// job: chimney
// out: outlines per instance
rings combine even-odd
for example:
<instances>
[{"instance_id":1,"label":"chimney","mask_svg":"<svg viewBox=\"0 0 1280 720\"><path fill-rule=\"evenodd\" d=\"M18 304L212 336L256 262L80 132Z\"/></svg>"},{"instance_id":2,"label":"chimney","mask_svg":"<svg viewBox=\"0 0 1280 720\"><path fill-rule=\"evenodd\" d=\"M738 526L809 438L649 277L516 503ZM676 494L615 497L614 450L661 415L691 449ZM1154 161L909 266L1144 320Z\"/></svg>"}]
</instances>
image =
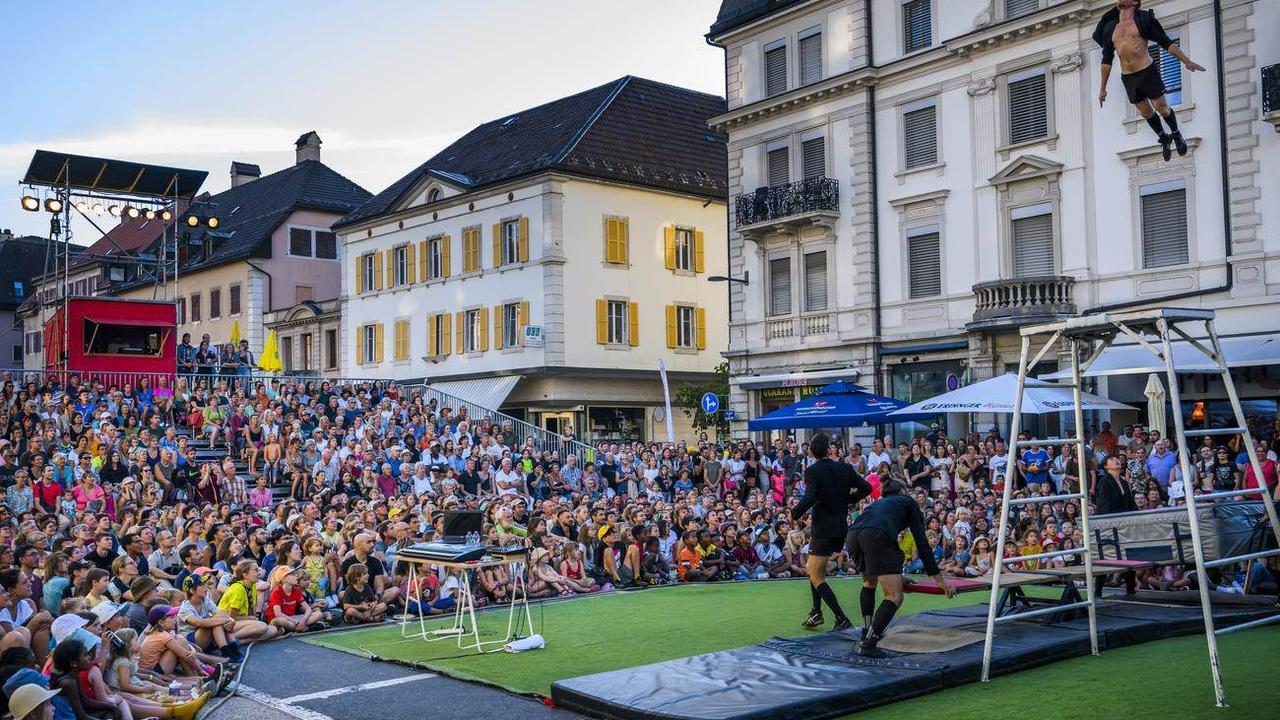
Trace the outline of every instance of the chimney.
<instances>
[{"instance_id":1,"label":"chimney","mask_svg":"<svg viewBox=\"0 0 1280 720\"><path fill-rule=\"evenodd\" d=\"M320 161L320 146L322 141L315 131L311 131L299 137L295 144L296 150L296 163L300 164L305 161L309 160Z\"/></svg>"},{"instance_id":2,"label":"chimney","mask_svg":"<svg viewBox=\"0 0 1280 720\"><path fill-rule=\"evenodd\" d=\"M231 183L232 188L242 185L257 179L261 176L261 171L259 165L238 161L232 161L230 173Z\"/></svg>"}]
</instances>

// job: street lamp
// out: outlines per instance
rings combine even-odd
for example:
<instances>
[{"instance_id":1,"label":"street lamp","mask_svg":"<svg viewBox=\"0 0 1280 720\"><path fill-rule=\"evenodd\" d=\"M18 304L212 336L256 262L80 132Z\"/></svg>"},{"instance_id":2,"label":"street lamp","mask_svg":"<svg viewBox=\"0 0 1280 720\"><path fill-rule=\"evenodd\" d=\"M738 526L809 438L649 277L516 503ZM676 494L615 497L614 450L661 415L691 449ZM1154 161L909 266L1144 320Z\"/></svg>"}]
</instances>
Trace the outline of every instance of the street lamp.
<instances>
[{"instance_id":1,"label":"street lamp","mask_svg":"<svg viewBox=\"0 0 1280 720\"><path fill-rule=\"evenodd\" d=\"M716 275L707 277L707 280L711 282L720 282L739 283L745 286L749 284L749 271L744 271L743 276L741 278L729 276Z\"/></svg>"}]
</instances>

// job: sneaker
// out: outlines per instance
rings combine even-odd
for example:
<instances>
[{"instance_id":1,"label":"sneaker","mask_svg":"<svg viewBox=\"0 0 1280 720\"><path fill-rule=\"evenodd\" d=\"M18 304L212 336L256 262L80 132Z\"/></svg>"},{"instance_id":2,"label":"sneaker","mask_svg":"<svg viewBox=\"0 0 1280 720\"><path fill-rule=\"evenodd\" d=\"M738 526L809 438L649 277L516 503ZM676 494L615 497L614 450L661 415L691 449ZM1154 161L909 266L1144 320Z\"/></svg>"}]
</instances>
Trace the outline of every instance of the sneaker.
<instances>
[{"instance_id":1,"label":"sneaker","mask_svg":"<svg viewBox=\"0 0 1280 720\"><path fill-rule=\"evenodd\" d=\"M803 621L802 626L808 629L812 629L822 626L825 622L823 614L819 611L814 611Z\"/></svg>"},{"instance_id":2,"label":"sneaker","mask_svg":"<svg viewBox=\"0 0 1280 720\"><path fill-rule=\"evenodd\" d=\"M833 632L838 632L851 629L852 627L851 621L846 617L838 618L833 628Z\"/></svg>"},{"instance_id":3,"label":"sneaker","mask_svg":"<svg viewBox=\"0 0 1280 720\"><path fill-rule=\"evenodd\" d=\"M1188 151L1188 145L1180 131L1172 134L1172 137L1178 156L1185 156Z\"/></svg>"},{"instance_id":4,"label":"sneaker","mask_svg":"<svg viewBox=\"0 0 1280 720\"><path fill-rule=\"evenodd\" d=\"M866 639L858 641L854 646L855 652L864 657L877 659L886 657L885 652L877 647L877 639Z\"/></svg>"},{"instance_id":5,"label":"sneaker","mask_svg":"<svg viewBox=\"0 0 1280 720\"><path fill-rule=\"evenodd\" d=\"M1173 137L1167 134L1162 134L1159 139L1159 143L1161 146L1163 159L1167 162L1171 160L1172 156L1172 147Z\"/></svg>"}]
</instances>

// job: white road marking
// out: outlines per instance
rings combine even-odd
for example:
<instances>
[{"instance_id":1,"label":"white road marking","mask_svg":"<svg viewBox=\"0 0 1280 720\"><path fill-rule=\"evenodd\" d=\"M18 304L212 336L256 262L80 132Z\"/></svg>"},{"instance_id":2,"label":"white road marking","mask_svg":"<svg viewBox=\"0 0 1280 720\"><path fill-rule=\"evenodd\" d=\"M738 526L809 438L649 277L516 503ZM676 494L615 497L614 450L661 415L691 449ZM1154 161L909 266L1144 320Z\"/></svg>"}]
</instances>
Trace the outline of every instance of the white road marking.
<instances>
[{"instance_id":1,"label":"white road marking","mask_svg":"<svg viewBox=\"0 0 1280 720\"><path fill-rule=\"evenodd\" d=\"M437 677L434 673L425 673L406 676L356 685L297 695L282 699L281 702L288 704L293 704L310 700L323 699L345 694L393 686L419 680Z\"/></svg>"},{"instance_id":2,"label":"white road marking","mask_svg":"<svg viewBox=\"0 0 1280 720\"><path fill-rule=\"evenodd\" d=\"M335 720L331 717L316 711L293 705L271 695L241 683L237 691L237 695L261 703L288 715L298 720Z\"/></svg>"}]
</instances>

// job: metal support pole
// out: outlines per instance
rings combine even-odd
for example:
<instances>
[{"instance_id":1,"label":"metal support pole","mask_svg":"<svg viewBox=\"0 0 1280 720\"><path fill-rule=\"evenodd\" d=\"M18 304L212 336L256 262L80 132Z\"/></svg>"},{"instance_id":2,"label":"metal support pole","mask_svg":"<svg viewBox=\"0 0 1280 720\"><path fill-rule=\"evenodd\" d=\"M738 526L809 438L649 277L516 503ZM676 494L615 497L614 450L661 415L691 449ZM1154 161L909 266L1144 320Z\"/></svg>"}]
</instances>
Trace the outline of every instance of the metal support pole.
<instances>
[{"instance_id":1,"label":"metal support pole","mask_svg":"<svg viewBox=\"0 0 1280 720\"><path fill-rule=\"evenodd\" d=\"M1079 476L1082 485L1081 492L1079 520L1083 538L1086 596L1091 651L1094 656L1099 654L1097 631L1095 587L1093 580L1093 542L1089 527L1088 484L1091 479L1085 455L1086 438L1083 422L1080 356L1079 340L1072 338L1069 343L1071 355L1075 432L1079 440L1076 446Z\"/></svg>"}]
</instances>

